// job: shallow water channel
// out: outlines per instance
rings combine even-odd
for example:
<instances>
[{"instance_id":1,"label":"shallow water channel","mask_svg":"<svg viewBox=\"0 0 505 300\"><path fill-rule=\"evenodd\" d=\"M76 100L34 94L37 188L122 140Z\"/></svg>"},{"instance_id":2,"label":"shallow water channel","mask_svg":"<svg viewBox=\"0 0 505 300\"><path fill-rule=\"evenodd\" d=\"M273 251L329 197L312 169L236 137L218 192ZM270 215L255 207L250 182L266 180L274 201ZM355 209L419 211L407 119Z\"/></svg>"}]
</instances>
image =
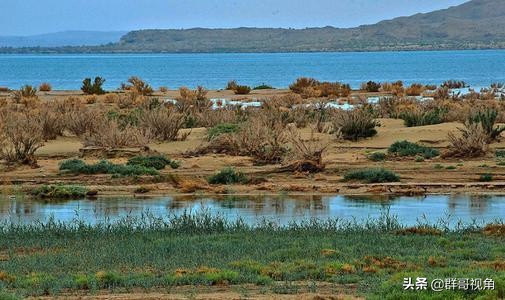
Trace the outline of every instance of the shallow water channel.
<instances>
[{"instance_id":1,"label":"shallow water channel","mask_svg":"<svg viewBox=\"0 0 505 300\"><path fill-rule=\"evenodd\" d=\"M505 219L505 196L433 195L418 197L375 197L338 195L338 196L229 196L222 197L208 196L140 198L128 198L122 197L114 198L82 199L65 201L49 202L20 197L0 198L0 221L31 223L37 221L43 222L53 218L58 221L68 222L78 219L91 224L106 221L114 221L128 216L139 217L146 214L157 217L163 217L205 211L214 215L220 215L230 220L241 218L247 223L254 224L264 219L270 220L282 224L314 218L322 219L337 218L362 220L378 218L386 213L397 218L403 225L415 225L420 222L433 224L441 221L452 225L462 222L466 224L473 222L481 224Z\"/></svg>"}]
</instances>

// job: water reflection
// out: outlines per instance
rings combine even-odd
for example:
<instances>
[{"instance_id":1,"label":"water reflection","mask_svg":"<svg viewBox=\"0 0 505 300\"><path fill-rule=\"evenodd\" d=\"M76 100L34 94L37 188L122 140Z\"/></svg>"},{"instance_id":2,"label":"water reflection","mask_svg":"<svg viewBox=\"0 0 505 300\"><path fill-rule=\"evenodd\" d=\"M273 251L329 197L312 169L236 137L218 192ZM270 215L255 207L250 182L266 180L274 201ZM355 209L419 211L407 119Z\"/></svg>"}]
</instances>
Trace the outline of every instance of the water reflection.
<instances>
[{"instance_id":1,"label":"water reflection","mask_svg":"<svg viewBox=\"0 0 505 300\"><path fill-rule=\"evenodd\" d=\"M146 212L158 217L181 214L185 212L196 212L204 209L214 214L220 214L232 220L243 218L245 222L254 223L263 217L283 223L311 218L353 218L357 219L376 218L385 210L398 217L400 221L406 224L415 224L418 219L424 218L431 223L451 216L449 222L466 221L490 222L505 218L505 196L436 195L410 197L362 196L232 196L210 197L203 196L167 197L141 199L137 198L99 198L95 200L82 199L78 200L51 202L44 202L31 199L0 197L0 219L24 222L43 221L52 216L57 220L66 221L77 219L92 223L108 219L112 220L130 215L138 216Z\"/></svg>"}]
</instances>

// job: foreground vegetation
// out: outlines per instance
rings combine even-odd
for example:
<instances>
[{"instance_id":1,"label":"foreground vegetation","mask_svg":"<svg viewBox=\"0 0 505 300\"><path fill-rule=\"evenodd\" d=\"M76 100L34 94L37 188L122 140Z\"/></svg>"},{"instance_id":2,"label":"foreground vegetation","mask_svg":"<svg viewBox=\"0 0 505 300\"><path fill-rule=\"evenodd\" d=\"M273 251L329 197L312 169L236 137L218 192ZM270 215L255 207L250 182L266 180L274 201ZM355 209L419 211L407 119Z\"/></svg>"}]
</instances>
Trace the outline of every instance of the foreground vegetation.
<instances>
[{"instance_id":1,"label":"foreground vegetation","mask_svg":"<svg viewBox=\"0 0 505 300\"><path fill-rule=\"evenodd\" d=\"M381 218L360 223L340 220L310 221L281 227L269 222L261 222L253 228L238 221L234 223L203 213L159 220L148 216L141 219L127 219L114 224L86 225L82 223L60 224L51 221L47 224L27 225L4 224L0 228L1 261L0 266L0 288L9 293L21 296L36 295L56 295L66 292L84 291L92 294L103 288L113 292L130 291L135 288L168 288L180 285L226 285L255 284L272 293L296 293L301 285L311 285L317 293L317 282L329 282L337 286L348 287L348 292L370 298L407 299L496 299L505 292L505 224L484 227L462 226L449 230L441 224L433 227L423 223L414 228L404 228L392 217L385 214ZM403 277L452 278L493 278L496 283L495 291L445 291L438 293L427 291L403 291Z\"/></svg>"}]
</instances>

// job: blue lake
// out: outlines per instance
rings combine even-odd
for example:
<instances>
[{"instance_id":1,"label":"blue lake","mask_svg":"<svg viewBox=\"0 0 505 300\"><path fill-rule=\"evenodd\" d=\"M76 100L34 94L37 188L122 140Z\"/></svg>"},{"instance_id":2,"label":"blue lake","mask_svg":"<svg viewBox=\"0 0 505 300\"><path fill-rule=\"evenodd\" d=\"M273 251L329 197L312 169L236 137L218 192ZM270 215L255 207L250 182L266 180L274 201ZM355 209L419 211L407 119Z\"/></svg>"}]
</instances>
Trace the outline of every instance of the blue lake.
<instances>
[{"instance_id":1,"label":"blue lake","mask_svg":"<svg viewBox=\"0 0 505 300\"><path fill-rule=\"evenodd\" d=\"M460 221L466 224L474 222L481 224L491 223L498 220L505 221L505 196L438 195L429 195L425 197L382 197L348 196L337 195L337 196L226 196L221 197L205 196L162 197L148 199L119 197L115 198L82 199L47 203L28 198L12 198L0 196L0 221L7 221L27 223L38 221L45 222L51 217L58 221L69 222L76 219L91 223L122 219L128 216L139 217L146 213L157 218L164 218L189 212L195 213L203 211L223 216L230 220L241 218L247 223L254 224L263 218L282 224L315 218L320 219L331 219L358 220L377 219L387 212L392 216L396 216L403 225L415 225L420 222L434 224L441 221L453 227Z\"/></svg>"},{"instance_id":2,"label":"blue lake","mask_svg":"<svg viewBox=\"0 0 505 300\"><path fill-rule=\"evenodd\" d=\"M427 84L439 84L448 79L463 80L475 87L487 86L494 82L505 82L505 50L473 50L469 51L384 52L314 53L284 53L200 54L121 54L99 55L92 54L72 55L0 55L0 85L16 89L25 84L37 85L43 82L50 82L55 89L79 89L82 81L85 77L102 76L107 80L105 85L107 89L115 89L130 76L135 75L143 78L155 87L166 86L172 89L182 86L194 87L200 84L212 90L223 88L229 80L236 79L239 83L253 86L265 83L279 88L286 87L297 78L301 76L310 76L321 80L346 82L357 88L363 80L388 81L402 80L407 83L419 82Z\"/></svg>"}]
</instances>

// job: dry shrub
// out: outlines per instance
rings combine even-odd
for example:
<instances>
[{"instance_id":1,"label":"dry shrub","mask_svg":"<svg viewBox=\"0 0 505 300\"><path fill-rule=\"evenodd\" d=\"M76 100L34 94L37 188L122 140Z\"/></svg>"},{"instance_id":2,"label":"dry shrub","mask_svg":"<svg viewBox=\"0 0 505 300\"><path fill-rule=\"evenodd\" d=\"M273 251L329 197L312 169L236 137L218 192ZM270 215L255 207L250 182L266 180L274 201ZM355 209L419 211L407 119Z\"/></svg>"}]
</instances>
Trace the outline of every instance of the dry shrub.
<instances>
[{"instance_id":1,"label":"dry shrub","mask_svg":"<svg viewBox=\"0 0 505 300\"><path fill-rule=\"evenodd\" d=\"M153 92L153 91L152 87L139 77L133 76L128 79L128 83L126 84L122 84L120 89L124 90L129 91L136 94L137 95L150 96Z\"/></svg>"},{"instance_id":2,"label":"dry shrub","mask_svg":"<svg viewBox=\"0 0 505 300\"><path fill-rule=\"evenodd\" d=\"M307 88L302 88L300 95L301 95L303 99L316 98L321 96L321 92L315 87L305 87Z\"/></svg>"},{"instance_id":3,"label":"dry shrub","mask_svg":"<svg viewBox=\"0 0 505 300\"><path fill-rule=\"evenodd\" d=\"M447 152L442 155L444 158L453 157L479 157L485 155L488 150L487 140L488 142L488 136L486 132L480 123L474 123L472 124L466 123L464 128L459 129L461 135L458 136L452 133L448 133L448 139L450 143L449 147Z\"/></svg>"},{"instance_id":4,"label":"dry shrub","mask_svg":"<svg viewBox=\"0 0 505 300\"><path fill-rule=\"evenodd\" d=\"M119 96L117 94L113 93L106 93L108 94L104 95L104 102L109 104L116 103L119 101Z\"/></svg>"},{"instance_id":5,"label":"dry shrub","mask_svg":"<svg viewBox=\"0 0 505 300\"><path fill-rule=\"evenodd\" d=\"M91 105L91 104L95 104L96 103L98 98L97 97L96 95L88 95L90 96L86 96L84 100L86 104Z\"/></svg>"},{"instance_id":6,"label":"dry shrub","mask_svg":"<svg viewBox=\"0 0 505 300\"><path fill-rule=\"evenodd\" d=\"M85 146L103 147L111 149L118 148L142 147L146 148L150 140L150 134L146 131L139 128L128 125L122 127L115 121L102 118L96 125L96 129L83 135L83 140Z\"/></svg>"},{"instance_id":7,"label":"dry shrub","mask_svg":"<svg viewBox=\"0 0 505 300\"><path fill-rule=\"evenodd\" d=\"M234 89L234 93L238 95L245 95L250 93L252 89L251 88L251 87L243 85L239 85Z\"/></svg>"},{"instance_id":8,"label":"dry shrub","mask_svg":"<svg viewBox=\"0 0 505 300\"><path fill-rule=\"evenodd\" d=\"M235 90L238 85L236 80L230 80L230 82L229 80L225 89L228 90Z\"/></svg>"},{"instance_id":9,"label":"dry shrub","mask_svg":"<svg viewBox=\"0 0 505 300\"><path fill-rule=\"evenodd\" d=\"M39 90L39 91L44 92L48 92L52 91L52 87L50 83L45 82L41 84L40 83Z\"/></svg>"},{"instance_id":10,"label":"dry shrub","mask_svg":"<svg viewBox=\"0 0 505 300\"><path fill-rule=\"evenodd\" d=\"M440 230L432 227L424 226L421 226L417 227L410 227L399 230L396 233L400 235L441 235L442 233Z\"/></svg>"},{"instance_id":11,"label":"dry shrub","mask_svg":"<svg viewBox=\"0 0 505 300\"><path fill-rule=\"evenodd\" d=\"M137 105L140 100L141 96L133 92L127 92L126 94L119 96L117 100L117 104L120 109L127 109L132 108Z\"/></svg>"},{"instance_id":12,"label":"dry shrub","mask_svg":"<svg viewBox=\"0 0 505 300\"><path fill-rule=\"evenodd\" d=\"M288 132L288 137L292 147L292 157L290 154L288 161L289 161L293 171L302 172L308 172L312 173L324 170L325 166L322 160L323 153L327 148L329 144L327 143L323 143L320 139L315 137L314 130L311 131L311 135L309 139L303 139L298 131L292 126L290 126Z\"/></svg>"},{"instance_id":13,"label":"dry shrub","mask_svg":"<svg viewBox=\"0 0 505 300\"><path fill-rule=\"evenodd\" d=\"M77 105L68 110L64 112L64 128L68 130L71 133L77 136L82 136L83 134L95 131L97 127L98 119L102 116L101 112L95 109L86 108L86 107Z\"/></svg>"},{"instance_id":14,"label":"dry shrub","mask_svg":"<svg viewBox=\"0 0 505 300\"><path fill-rule=\"evenodd\" d=\"M413 84L405 90L405 94L408 96L420 96L424 90L424 86L421 84L417 84L415 83Z\"/></svg>"},{"instance_id":15,"label":"dry shrub","mask_svg":"<svg viewBox=\"0 0 505 300\"><path fill-rule=\"evenodd\" d=\"M9 88L4 86L0 86L0 92L8 92L11 90Z\"/></svg>"},{"instance_id":16,"label":"dry shrub","mask_svg":"<svg viewBox=\"0 0 505 300\"><path fill-rule=\"evenodd\" d=\"M19 163L32 165L36 164L35 153L36 150L43 146L43 140L42 127L38 122L34 121L34 115L29 113L19 113L11 112L3 117L0 124L1 128L0 135L0 158L5 160L9 163Z\"/></svg>"},{"instance_id":17,"label":"dry shrub","mask_svg":"<svg viewBox=\"0 0 505 300\"><path fill-rule=\"evenodd\" d=\"M501 224L498 223L494 224L489 224L485 226L482 232L483 232L483 234L490 236L505 236L505 224Z\"/></svg>"},{"instance_id":18,"label":"dry shrub","mask_svg":"<svg viewBox=\"0 0 505 300\"><path fill-rule=\"evenodd\" d=\"M161 141L174 141L178 139L179 130L183 128L185 117L182 113L179 113L173 108L160 107L156 109L143 111L140 116L139 121L139 126L145 130L151 132L153 137ZM188 134L180 138L182 140L186 139L189 134Z\"/></svg>"},{"instance_id":19,"label":"dry shrub","mask_svg":"<svg viewBox=\"0 0 505 300\"><path fill-rule=\"evenodd\" d=\"M304 91L304 89L311 87L313 88L320 84L320 82L313 78L301 77L295 80L295 82L289 86L289 89L294 92L300 94Z\"/></svg>"},{"instance_id":20,"label":"dry shrub","mask_svg":"<svg viewBox=\"0 0 505 300\"><path fill-rule=\"evenodd\" d=\"M290 93L285 95L279 96L275 96L269 99L264 101L264 106L284 107L292 109L293 108L298 105L303 103L303 98L298 94L292 93Z\"/></svg>"},{"instance_id":21,"label":"dry shrub","mask_svg":"<svg viewBox=\"0 0 505 300\"><path fill-rule=\"evenodd\" d=\"M36 98L37 89L30 85L24 85L26 86L22 86L19 90L15 91L12 92L11 96L17 104L22 102L23 98Z\"/></svg>"},{"instance_id":22,"label":"dry shrub","mask_svg":"<svg viewBox=\"0 0 505 300\"><path fill-rule=\"evenodd\" d=\"M160 86L159 89L160 92L163 93L167 93L169 91L168 87L164 86Z\"/></svg>"},{"instance_id":23,"label":"dry shrub","mask_svg":"<svg viewBox=\"0 0 505 300\"><path fill-rule=\"evenodd\" d=\"M209 145L201 149L197 150L197 154L212 152L217 153L225 153L231 155L240 155L251 156L257 164L279 163L287 152L286 144L288 140L287 133L284 125L280 121L269 119L269 117L260 111L257 115L251 117L248 121L243 124L238 132L232 133L222 134L211 140Z\"/></svg>"},{"instance_id":24,"label":"dry shrub","mask_svg":"<svg viewBox=\"0 0 505 300\"><path fill-rule=\"evenodd\" d=\"M35 120L41 127L42 131L42 135L45 141L57 139L57 136L61 136L64 128L64 116L56 110L54 104L49 104L40 107L40 108L34 111L35 116Z\"/></svg>"},{"instance_id":25,"label":"dry shrub","mask_svg":"<svg viewBox=\"0 0 505 300\"><path fill-rule=\"evenodd\" d=\"M209 128L213 127L219 124L228 123L234 123L232 124L240 123L244 121L246 117L246 113L240 107L236 106L227 106L229 107L218 108L220 109L207 110L200 113L196 113L196 122L199 126Z\"/></svg>"},{"instance_id":26,"label":"dry shrub","mask_svg":"<svg viewBox=\"0 0 505 300\"><path fill-rule=\"evenodd\" d=\"M404 96L405 90L404 91L404 86L402 81L395 81L397 82L390 83L386 82L381 84L381 90L385 92L389 92L394 95L398 97L400 97Z\"/></svg>"},{"instance_id":27,"label":"dry shrub","mask_svg":"<svg viewBox=\"0 0 505 300\"><path fill-rule=\"evenodd\" d=\"M198 86L196 90L191 90L186 87L181 87L179 90L179 97L177 97L177 101L176 106L179 111L183 113L201 112L209 109L212 107L212 103L207 97L208 92L204 87Z\"/></svg>"},{"instance_id":28,"label":"dry shrub","mask_svg":"<svg viewBox=\"0 0 505 300\"><path fill-rule=\"evenodd\" d=\"M289 87L292 92L299 94L305 99L309 98L322 97L345 97L349 96L351 92L351 88L348 84L344 84L337 82L320 82L312 78L300 77L292 84Z\"/></svg>"},{"instance_id":29,"label":"dry shrub","mask_svg":"<svg viewBox=\"0 0 505 300\"><path fill-rule=\"evenodd\" d=\"M281 161L287 150L286 146L287 138L285 127L281 122L273 120L269 120L267 116L262 115L260 116L256 116L250 119L239 132L233 134L235 143L241 154L253 157L257 163L277 163Z\"/></svg>"}]
</instances>

